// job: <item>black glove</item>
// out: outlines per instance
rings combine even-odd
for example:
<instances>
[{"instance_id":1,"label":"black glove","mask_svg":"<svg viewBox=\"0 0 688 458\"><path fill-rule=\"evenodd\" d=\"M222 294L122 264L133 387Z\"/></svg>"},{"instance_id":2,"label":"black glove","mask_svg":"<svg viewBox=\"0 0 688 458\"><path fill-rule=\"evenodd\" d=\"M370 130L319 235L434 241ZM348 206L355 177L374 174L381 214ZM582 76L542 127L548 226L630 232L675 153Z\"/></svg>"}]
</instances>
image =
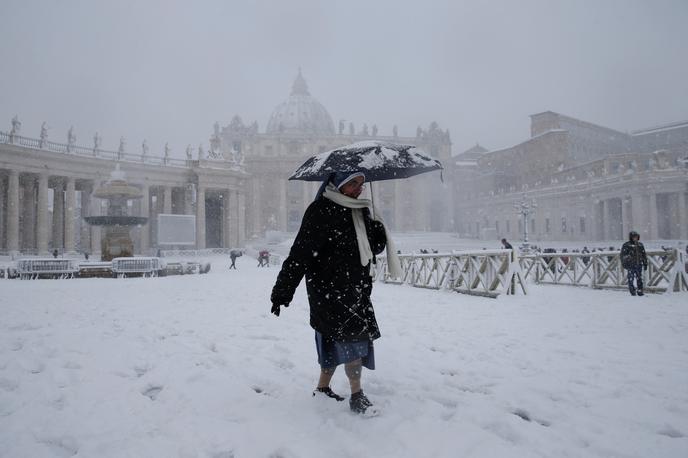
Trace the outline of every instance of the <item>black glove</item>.
<instances>
[{"instance_id":1,"label":"black glove","mask_svg":"<svg viewBox=\"0 0 688 458\"><path fill-rule=\"evenodd\" d=\"M648 266L646 263L643 267L643 268L646 272L648 268Z\"/></svg>"},{"instance_id":2,"label":"black glove","mask_svg":"<svg viewBox=\"0 0 688 458\"><path fill-rule=\"evenodd\" d=\"M271 313L275 314L277 316L281 315L280 314L280 304L274 302L271 308ZM281 304L283 305L288 308L289 304Z\"/></svg>"}]
</instances>

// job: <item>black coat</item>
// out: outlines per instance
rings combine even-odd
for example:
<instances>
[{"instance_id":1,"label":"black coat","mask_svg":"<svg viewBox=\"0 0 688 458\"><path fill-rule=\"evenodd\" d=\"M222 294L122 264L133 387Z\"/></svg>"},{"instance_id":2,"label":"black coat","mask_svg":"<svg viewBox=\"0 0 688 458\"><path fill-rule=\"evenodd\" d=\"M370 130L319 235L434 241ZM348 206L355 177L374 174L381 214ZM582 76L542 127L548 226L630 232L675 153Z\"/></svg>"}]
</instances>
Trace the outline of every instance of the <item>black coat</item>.
<instances>
[{"instance_id":1,"label":"black coat","mask_svg":"<svg viewBox=\"0 0 688 458\"><path fill-rule=\"evenodd\" d=\"M352 210L335 203L322 196L310 204L304 215L301 226L288 257L283 263L271 296L272 304L285 305L291 303L295 290L305 275L310 311L310 325L328 339L340 341L372 340L381 337L370 298L372 290L372 279L369 266L362 266L352 216ZM368 210L363 209L364 219L371 250L376 255L383 251L386 243L385 229L382 223L371 219Z\"/></svg>"},{"instance_id":2,"label":"black coat","mask_svg":"<svg viewBox=\"0 0 688 458\"><path fill-rule=\"evenodd\" d=\"M621 251L621 258L622 266L627 270L632 268L647 267L648 262L644 246L640 241L636 242L628 241L623 244Z\"/></svg>"}]
</instances>

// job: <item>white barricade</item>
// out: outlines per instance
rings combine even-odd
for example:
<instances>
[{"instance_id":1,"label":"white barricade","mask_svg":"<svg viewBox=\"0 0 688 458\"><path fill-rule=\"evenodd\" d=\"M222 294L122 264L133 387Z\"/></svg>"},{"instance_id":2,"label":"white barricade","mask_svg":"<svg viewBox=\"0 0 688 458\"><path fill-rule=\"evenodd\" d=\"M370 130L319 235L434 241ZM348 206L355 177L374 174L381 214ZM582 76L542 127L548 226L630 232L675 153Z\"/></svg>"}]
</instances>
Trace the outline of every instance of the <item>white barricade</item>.
<instances>
[{"instance_id":1,"label":"white barricade","mask_svg":"<svg viewBox=\"0 0 688 458\"><path fill-rule=\"evenodd\" d=\"M546 284L557 284L598 288L613 288L620 289L627 288L627 271L621 266L620 251L603 251L591 253L540 253L533 255L525 255L520 258L520 262L524 277L532 279L535 283ZM646 291L659 292L688 292L688 277L685 271L685 256L681 250L672 249L670 250L650 250L646 252L648 259L648 270L643 272L645 287Z\"/></svg>"},{"instance_id":2,"label":"white barricade","mask_svg":"<svg viewBox=\"0 0 688 458\"><path fill-rule=\"evenodd\" d=\"M386 256L378 256L376 266L375 279L388 283L406 283L416 287L434 289L449 289L460 293L492 297L496 297L500 294L515 294L519 288L526 295L527 290L515 250L481 250L444 253L399 255L402 269L402 277L397 279L391 278L388 271Z\"/></svg>"},{"instance_id":3,"label":"white barricade","mask_svg":"<svg viewBox=\"0 0 688 458\"><path fill-rule=\"evenodd\" d=\"M154 257L122 257L112 259L112 273L118 277L123 277L129 274L140 274L145 277L156 277L163 268L160 258Z\"/></svg>"},{"instance_id":4,"label":"white barricade","mask_svg":"<svg viewBox=\"0 0 688 458\"><path fill-rule=\"evenodd\" d=\"M28 258L24 259L20 259L16 261L17 272L20 279L56 278L72 278L78 271L78 267L76 261L71 259L41 258Z\"/></svg>"}]
</instances>

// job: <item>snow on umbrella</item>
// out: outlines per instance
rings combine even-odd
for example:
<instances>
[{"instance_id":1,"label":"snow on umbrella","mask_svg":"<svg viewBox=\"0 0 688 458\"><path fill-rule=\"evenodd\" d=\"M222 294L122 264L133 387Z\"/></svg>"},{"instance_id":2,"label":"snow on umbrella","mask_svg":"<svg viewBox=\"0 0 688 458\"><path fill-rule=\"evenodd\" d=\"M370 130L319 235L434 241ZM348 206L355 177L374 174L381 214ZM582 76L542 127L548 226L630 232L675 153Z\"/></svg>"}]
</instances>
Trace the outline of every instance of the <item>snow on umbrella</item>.
<instances>
[{"instance_id":1,"label":"snow on umbrella","mask_svg":"<svg viewBox=\"0 0 688 458\"><path fill-rule=\"evenodd\" d=\"M337 148L311 157L295 171L289 180L317 181L323 181L335 172L364 172L367 182L404 178L436 170L442 170L443 168L440 162L419 151L415 146L378 141L364 141Z\"/></svg>"}]
</instances>

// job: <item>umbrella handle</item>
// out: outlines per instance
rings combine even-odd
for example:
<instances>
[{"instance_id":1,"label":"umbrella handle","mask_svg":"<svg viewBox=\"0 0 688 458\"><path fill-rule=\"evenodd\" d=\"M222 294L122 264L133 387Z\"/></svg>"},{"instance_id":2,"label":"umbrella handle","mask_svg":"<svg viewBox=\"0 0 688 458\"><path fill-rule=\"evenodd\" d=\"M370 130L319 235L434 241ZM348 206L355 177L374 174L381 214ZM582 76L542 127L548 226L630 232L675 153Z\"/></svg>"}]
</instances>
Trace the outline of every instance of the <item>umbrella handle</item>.
<instances>
[{"instance_id":1,"label":"umbrella handle","mask_svg":"<svg viewBox=\"0 0 688 458\"><path fill-rule=\"evenodd\" d=\"M373 221L375 218L375 213L374 200L373 183L371 180L370 184L371 204L371 214Z\"/></svg>"}]
</instances>

